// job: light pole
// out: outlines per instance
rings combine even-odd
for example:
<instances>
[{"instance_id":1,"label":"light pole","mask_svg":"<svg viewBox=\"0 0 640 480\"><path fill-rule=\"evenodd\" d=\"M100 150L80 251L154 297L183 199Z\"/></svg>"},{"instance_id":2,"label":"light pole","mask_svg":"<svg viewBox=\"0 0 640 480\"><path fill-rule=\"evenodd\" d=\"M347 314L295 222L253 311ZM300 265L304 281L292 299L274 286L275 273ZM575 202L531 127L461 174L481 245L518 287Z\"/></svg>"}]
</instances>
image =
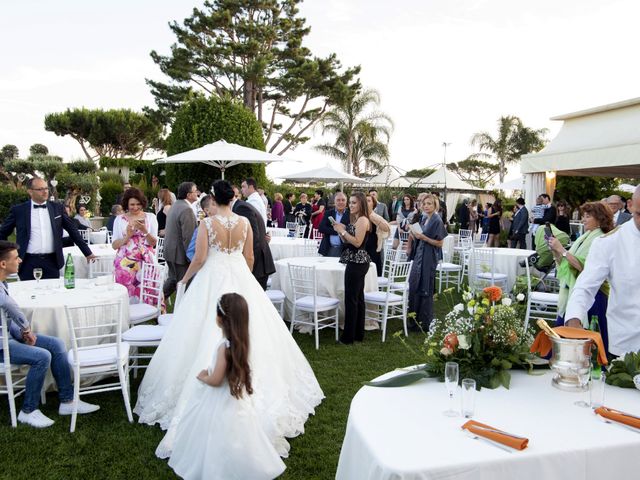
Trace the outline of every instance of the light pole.
<instances>
[{"instance_id":1,"label":"light pole","mask_svg":"<svg viewBox=\"0 0 640 480\"><path fill-rule=\"evenodd\" d=\"M446 207L447 189L447 178L446 157L447 147L451 145L451 143L445 142L443 142L442 145L444 150L443 161L444 186L443 197L443 201ZM446 220L445 218L445 222L446 224ZM448 211L447 214L448 216Z\"/></svg>"}]
</instances>

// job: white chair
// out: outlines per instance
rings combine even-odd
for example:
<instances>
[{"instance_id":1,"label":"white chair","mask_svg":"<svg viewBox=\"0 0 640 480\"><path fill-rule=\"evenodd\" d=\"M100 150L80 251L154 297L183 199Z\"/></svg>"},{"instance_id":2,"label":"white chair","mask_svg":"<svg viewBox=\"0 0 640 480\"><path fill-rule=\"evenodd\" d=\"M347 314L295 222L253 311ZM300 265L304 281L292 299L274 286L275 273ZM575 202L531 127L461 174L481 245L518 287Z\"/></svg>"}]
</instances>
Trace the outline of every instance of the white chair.
<instances>
[{"instance_id":1,"label":"white chair","mask_svg":"<svg viewBox=\"0 0 640 480\"><path fill-rule=\"evenodd\" d=\"M406 316L408 297L408 279L411 268L412 262L392 262L390 267L389 280L389 285L386 291L365 292L364 297L367 306L366 315L366 320L373 320L381 324L382 334L382 343L386 338L386 328L388 319L398 318L402 319L405 336L408 335Z\"/></svg>"},{"instance_id":2,"label":"white chair","mask_svg":"<svg viewBox=\"0 0 640 480\"><path fill-rule=\"evenodd\" d=\"M111 232L107 230L106 235L106 244L110 245L111 244L113 243L113 236L112 232Z\"/></svg>"},{"instance_id":3,"label":"white chair","mask_svg":"<svg viewBox=\"0 0 640 480\"><path fill-rule=\"evenodd\" d=\"M164 251L164 241L165 241L164 237L158 237L156 247L156 255L158 263L163 264L165 264Z\"/></svg>"},{"instance_id":4,"label":"white chair","mask_svg":"<svg viewBox=\"0 0 640 480\"><path fill-rule=\"evenodd\" d=\"M389 276L391 264L394 262L404 260L404 251L400 249L394 250L388 247L384 252L384 257L382 269L382 276L377 278L378 282L378 286L379 290L385 290L389 283Z\"/></svg>"},{"instance_id":5,"label":"white chair","mask_svg":"<svg viewBox=\"0 0 640 480\"><path fill-rule=\"evenodd\" d=\"M460 229L458 233L460 239L467 238L471 238L472 236L472 230L468 229Z\"/></svg>"},{"instance_id":6,"label":"white chair","mask_svg":"<svg viewBox=\"0 0 640 480\"><path fill-rule=\"evenodd\" d=\"M265 292L269 299L274 306L278 308L281 318L285 319L284 318L284 308L286 297L283 291L276 289L269 289Z\"/></svg>"},{"instance_id":7,"label":"white chair","mask_svg":"<svg viewBox=\"0 0 640 480\"><path fill-rule=\"evenodd\" d=\"M317 228L313 228L312 231L312 238L318 241L321 241L323 238L323 234Z\"/></svg>"},{"instance_id":8,"label":"white chair","mask_svg":"<svg viewBox=\"0 0 640 480\"><path fill-rule=\"evenodd\" d=\"M473 244L474 248L485 248L488 237L488 233L483 233L474 237L473 238Z\"/></svg>"},{"instance_id":9,"label":"white chair","mask_svg":"<svg viewBox=\"0 0 640 480\"><path fill-rule=\"evenodd\" d=\"M71 336L71 348L68 353L68 360L73 373L74 387L73 411L71 420L70 433L75 431L77 415L77 406L81 395L110 391L121 390L129 422L133 422L126 371L129 357L129 345L122 341L120 311L120 302L73 307L65 307L68 325ZM81 380L85 377L101 377L114 374L118 376L118 381L106 384L101 383L81 388Z\"/></svg>"},{"instance_id":10,"label":"white chair","mask_svg":"<svg viewBox=\"0 0 640 480\"><path fill-rule=\"evenodd\" d=\"M85 242L88 246L90 243L90 230L86 229L78 229L78 233L79 232L81 237Z\"/></svg>"},{"instance_id":11,"label":"white chair","mask_svg":"<svg viewBox=\"0 0 640 480\"><path fill-rule=\"evenodd\" d=\"M11 427L17 428L17 415L15 399L25 392L26 382L26 376L21 370L21 365L12 365L10 361L8 340L9 336L4 309L0 309L0 338L2 349L3 360L0 364L0 373L4 378L4 385L0 385L0 394L7 394L10 412Z\"/></svg>"},{"instance_id":12,"label":"white chair","mask_svg":"<svg viewBox=\"0 0 640 480\"><path fill-rule=\"evenodd\" d=\"M163 291L164 275L165 265L147 263L143 263L141 272L142 276L142 281L140 285L139 303L129 305L129 324L133 325L157 318L161 313Z\"/></svg>"},{"instance_id":13,"label":"white chair","mask_svg":"<svg viewBox=\"0 0 640 480\"><path fill-rule=\"evenodd\" d=\"M174 307L174 311L178 306L182 299L185 291L185 286L183 283L179 283L176 288L176 294ZM158 320L158 325L165 326L170 324L174 317L174 313L167 313L159 315Z\"/></svg>"},{"instance_id":14,"label":"white chair","mask_svg":"<svg viewBox=\"0 0 640 480\"><path fill-rule=\"evenodd\" d=\"M508 278L506 274L495 272L495 250L491 248L485 248L483 249L472 249L470 252L470 261L468 277L471 290L474 291L487 286L498 286L505 290Z\"/></svg>"},{"instance_id":15,"label":"white chair","mask_svg":"<svg viewBox=\"0 0 640 480\"><path fill-rule=\"evenodd\" d=\"M319 331L325 328L334 327L336 341L338 340L339 332L339 300L335 298L320 296L317 293L317 281L315 267L302 266L289 264L288 266L290 277L290 281L293 293L293 303L290 330L292 334L295 324L299 324L313 326L315 334L315 343L316 349L319 349ZM297 319L297 313L302 313L311 317L310 319Z\"/></svg>"},{"instance_id":16,"label":"white chair","mask_svg":"<svg viewBox=\"0 0 640 480\"><path fill-rule=\"evenodd\" d=\"M301 224L297 224L295 231L295 234L296 238L304 238L304 236L306 229L306 225Z\"/></svg>"},{"instance_id":17,"label":"white chair","mask_svg":"<svg viewBox=\"0 0 640 480\"><path fill-rule=\"evenodd\" d=\"M102 276L111 276L114 271L114 257L97 257L89 263L89 278L91 279Z\"/></svg>"},{"instance_id":18,"label":"white chair","mask_svg":"<svg viewBox=\"0 0 640 480\"><path fill-rule=\"evenodd\" d=\"M140 360L146 360L150 361L154 353L140 353L139 348L157 348L159 345L168 326L160 325L137 325L122 333L122 340L128 343L131 349L129 357L129 361L128 370L134 370L134 378L136 378L138 370L147 368L148 363L142 364L139 363Z\"/></svg>"},{"instance_id":19,"label":"white chair","mask_svg":"<svg viewBox=\"0 0 640 480\"><path fill-rule=\"evenodd\" d=\"M524 332L528 328L529 322L531 317L541 318L555 322L558 315L559 294L556 292L541 292L533 290L531 282L531 275L529 262L525 262L526 267L527 289L527 305L524 324Z\"/></svg>"},{"instance_id":20,"label":"white chair","mask_svg":"<svg viewBox=\"0 0 640 480\"><path fill-rule=\"evenodd\" d=\"M267 232L269 233L271 237L287 237L288 235L288 230L281 228L275 228L269 227L271 228L267 228Z\"/></svg>"},{"instance_id":21,"label":"white chair","mask_svg":"<svg viewBox=\"0 0 640 480\"><path fill-rule=\"evenodd\" d=\"M456 284L457 291L460 291L462 281L463 265L457 264L452 262L452 253L443 251L443 260L436 266L436 276L439 283L438 286L438 293L441 293L443 280L445 283L445 288L447 288L450 281Z\"/></svg>"},{"instance_id":22,"label":"white chair","mask_svg":"<svg viewBox=\"0 0 640 480\"><path fill-rule=\"evenodd\" d=\"M291 230L289 231L294 231L297 229L298 223L296 222L286 222L286 229Z\"/></svg>"},{"instance_id":23,"label":"white chair","mask_svg":"<svg viewBox=\"0 0 640 480\"><path fill-rule=\"evenodd\" d=\"M318 256L319 241L314 239L304 239L303 254L304 257L314 257Z\"/></svg>"}]
</instances>

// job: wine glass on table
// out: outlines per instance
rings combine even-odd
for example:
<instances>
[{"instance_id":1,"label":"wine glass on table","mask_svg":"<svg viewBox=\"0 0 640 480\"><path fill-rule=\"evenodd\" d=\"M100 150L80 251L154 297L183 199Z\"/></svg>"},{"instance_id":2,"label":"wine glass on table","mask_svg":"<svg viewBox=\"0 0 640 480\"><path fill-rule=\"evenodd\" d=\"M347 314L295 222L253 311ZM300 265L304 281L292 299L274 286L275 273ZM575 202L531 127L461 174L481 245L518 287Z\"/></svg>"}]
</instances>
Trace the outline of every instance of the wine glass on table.
<instances>
[{"instance_id":1,"label":"wine glass on table","mask_svg":"<svg viewBox=\"0 0 640 480\"><path fill-rule=\"evenodd\" d=\"M589 395L589 388L588 386L590 381L591 369L589 368L577 368L573 370L577 377L580 388L583 389L586 387L586 395ZM574 402L574 405L581 407L590 407L590 403L583 399Z\"/></svg>"},{"instance_id":2,"label":"wine glass on table","mask_svg":"<svg viewBox=\"0 0 640 480\"><path fill-rule=\"evenodd\" d=\"M453 409L453 397L456 390L458 386L459 374L459 365L455 362L446 362L445 367L445 371L444 376L445 384L449 397L449 409L443 412L445 416L454 417L459 415L459 412Z\"/></svg>"},{"instance_id":3,"label":"wine glass on table","mask_svg":"<svg viewBox=\"0 0 640 480\"><path fill-rule=\"evenodd\" d=\"M33 275L36 280L36 289L39 289L39 282L42 277L43 273L43 272L42 268L34 268L33 271Z\"/></svg>"}]
</instances>

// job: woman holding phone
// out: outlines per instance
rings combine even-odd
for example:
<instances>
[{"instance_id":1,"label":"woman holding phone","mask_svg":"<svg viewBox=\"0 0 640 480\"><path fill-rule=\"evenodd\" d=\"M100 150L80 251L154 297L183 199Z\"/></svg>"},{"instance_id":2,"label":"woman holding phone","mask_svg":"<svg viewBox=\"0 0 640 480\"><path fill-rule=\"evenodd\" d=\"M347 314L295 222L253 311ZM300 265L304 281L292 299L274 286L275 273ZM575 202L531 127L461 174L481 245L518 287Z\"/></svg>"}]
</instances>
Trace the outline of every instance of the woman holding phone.
<instances>
[{"instance_id":1,"label":"woman holding phone","mask_svg":"<svg viewBox=\"0 0 640 480\"><path fill-rule=\"evenodd\" d=\"M141 279L141 271L143 262L150 263L155 263L155 254L154 249L157 243L158 227L156 216L150 213L143 212L147 205L147 200L142 192L136 188L130 188L123 193L122 206L125 212L114 220L112 248L117 251L114 263L115 273L115 281L126 287L131 300L139 298Z\"/></svg>"}]
</instances>

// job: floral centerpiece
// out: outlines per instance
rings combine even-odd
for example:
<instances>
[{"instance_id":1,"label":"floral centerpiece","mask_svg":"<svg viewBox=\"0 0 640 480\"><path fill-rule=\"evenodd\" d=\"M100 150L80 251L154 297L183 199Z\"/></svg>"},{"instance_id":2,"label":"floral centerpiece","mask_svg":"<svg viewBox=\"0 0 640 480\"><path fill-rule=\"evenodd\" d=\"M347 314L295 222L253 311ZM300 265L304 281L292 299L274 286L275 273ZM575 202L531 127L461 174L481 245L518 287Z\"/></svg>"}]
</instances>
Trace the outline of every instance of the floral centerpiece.
<instances>
[{"instance_id":1,"label":"floral centerpiece","mask_svg":"<svg viewBox=\"0 0 640 480\"><path fill-rule=\"evenodd\" d=\"M500 287L490 286L474 295L468 291L463 294L464 303L458 303L443 319L434 319L427 333L423 348L425 355L425 364L416 369L383 381L367 383L373 386L386 386L390 387L407 385L425 377L436 377L443 381L446 362L457 362L459 366L460 378L474 378L478 387L495 388L502 386L509 389L510 381L510 369L515 365L531 367L529 347L533 340L533 328L523 331L524 323L523 319L511 298L504 296Z\"/></svg>"}]
</instances>

